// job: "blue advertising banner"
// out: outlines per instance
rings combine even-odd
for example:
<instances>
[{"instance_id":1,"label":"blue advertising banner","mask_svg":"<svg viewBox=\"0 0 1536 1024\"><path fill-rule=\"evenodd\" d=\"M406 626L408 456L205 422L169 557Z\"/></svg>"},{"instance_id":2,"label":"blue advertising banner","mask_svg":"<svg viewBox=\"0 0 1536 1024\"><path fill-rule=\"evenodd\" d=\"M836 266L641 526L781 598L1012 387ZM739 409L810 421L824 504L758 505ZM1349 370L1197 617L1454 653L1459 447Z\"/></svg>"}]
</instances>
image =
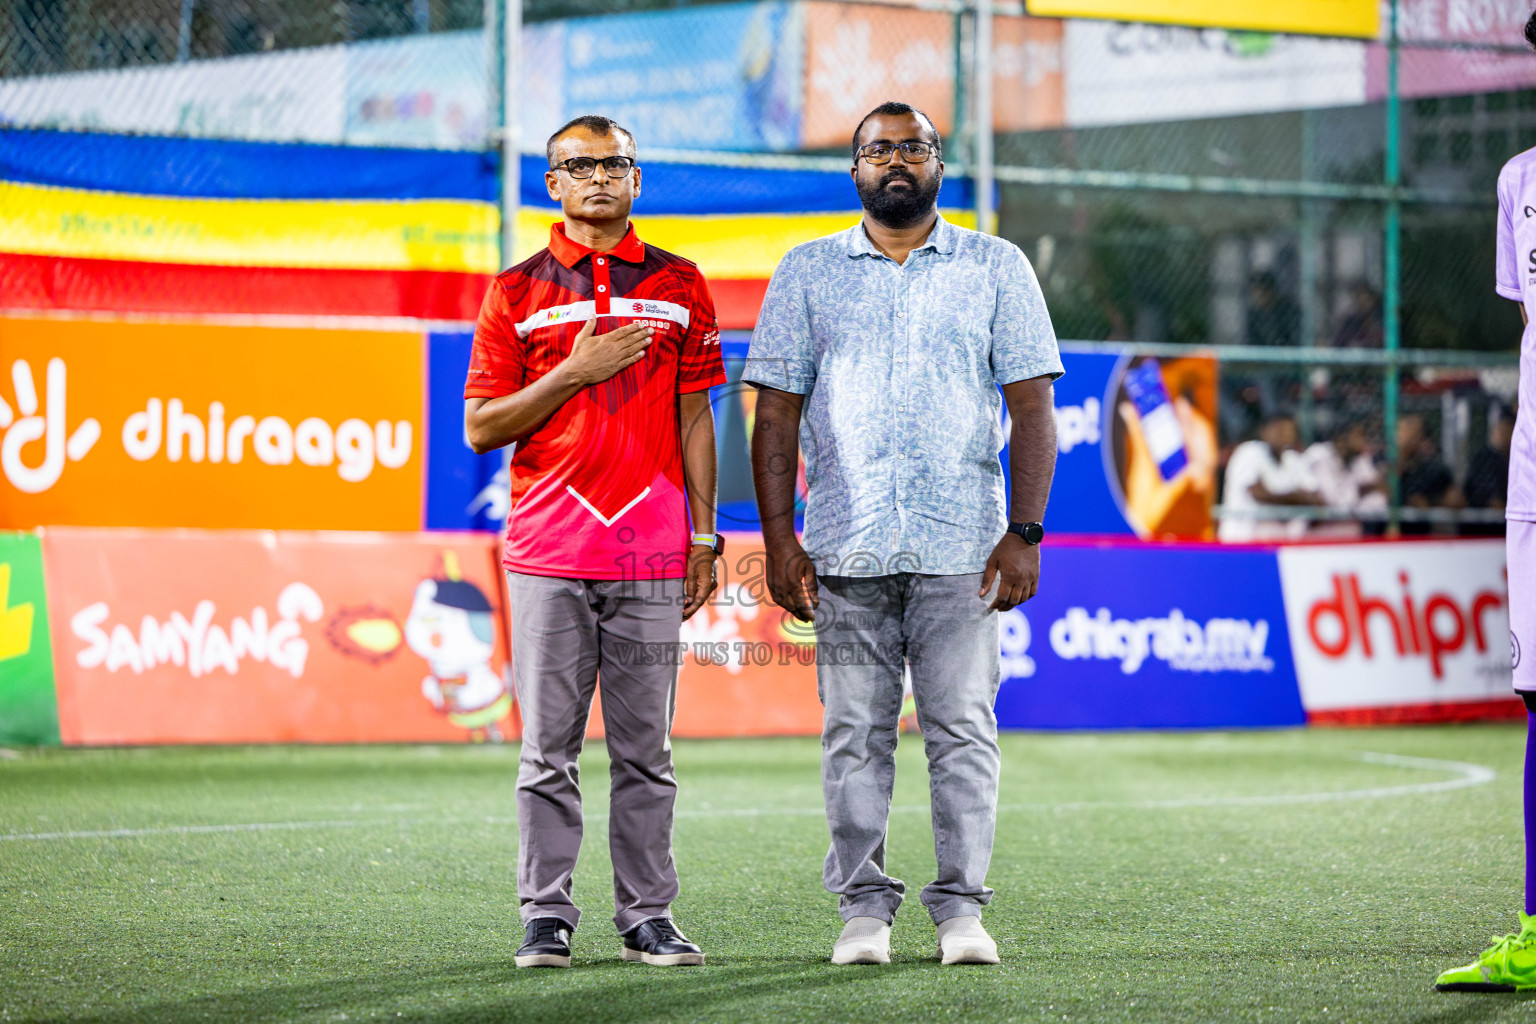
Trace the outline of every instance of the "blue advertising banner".
<instances>
[{"instance_id":1,"label":"blue advertising banner","mask_svg":"<svg viewBox=\"0 0 1536 1024\"><path fill-rule=\"evenodd\" d=\"M804 35L794 20L803 17L802 5L769 1L574 19L566 23L566 114L571 117L598 110L633 131L644 146L741 150L789 150L799 146L803 83ZM683 39L704 45L678 45Z\"/></svg>"},{"instance_id":2,"label":"blue advertising banner","mask_svg":"<svg viewBox=\"0 0 1536 1024\"><path fill-rule=\"evenodd\" d=\"M475 455L464 438L463 390L471 353L472 331L428 334L427 445L425 524L428 530L502 530L508 513L508 477L502 471L502 453Z\"/></svg>"},{"instance_id":3,"label":"blue advertising banner","mask_svg":"<svg viewBox=\"0 0 1536 1024\"><path fill-rule=\"evenodd\" d=\"M1065 374L1054 384L1058 456L1044 525L1048 533L1078 533L1116 535L1136 533L1125 518L1111 483L1114 467L1106 429L1105 406L1111 400L1106 396L1122 357L1108 353L1077 353L1066 351L1061 354ZM1003 456L1006 479L1007 448Z\"/></svg>"},{"instance_id":4,"label":"blue advertising banner","mask_svg":"<svg viewBox=\"0 0 1536 1024\"><path fill-rule=\"evenodd\" d=\"M1042 586L1035 599L1002 615L1003 681L995 707L1002 728L1068 729L1277 727L1306 723L1294 666L1275 551L1166 546L1148 547L1112 545L1075 547L1047 545L1042 551Z\"/></svg>"}]
</instances>

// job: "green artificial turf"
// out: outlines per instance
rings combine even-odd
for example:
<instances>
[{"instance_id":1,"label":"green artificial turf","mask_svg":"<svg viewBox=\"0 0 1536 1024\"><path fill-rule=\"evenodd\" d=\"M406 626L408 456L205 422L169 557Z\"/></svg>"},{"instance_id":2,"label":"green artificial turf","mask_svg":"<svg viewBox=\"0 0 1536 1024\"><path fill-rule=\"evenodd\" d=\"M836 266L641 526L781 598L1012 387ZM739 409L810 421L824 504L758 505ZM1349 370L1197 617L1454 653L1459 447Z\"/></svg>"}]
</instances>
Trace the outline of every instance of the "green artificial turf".
<instances>
[{"instance_id":1,"label":"green artificial turf","mask_svg":"<svg viewBox=\"0 0 1536 1024\"><path fill-rule=\"evenodd\" d=\"M683 887L675 916L710 955L705 969L661 969L620 962L613 925L605 838L606 764L599 743L586 754L589 830L575 889L587 917L575 937L573 970L516 970L514 746L194 749L8 752L0 762L0 834L55 837L0 840L0 1020L183 1021L527 1020L544 1022L715 1021L1475 1021L1536 1020L1536 996L1437 994L1429 986L1439 969L1471 960L1492 934L1514 926L1521 885L1520 793L1521 729L1489 726L1353 731L1005 736L1002 808L990 881L998 894L984 917L1005 958L1001 967L940 967L931 926L915 896L934 869L920 737L903 737L888 866L909 884L888 967L833 967L826 961L841 921L819 878L828 835L820 810L817 745L811 740L677 742L681 792L675 842ZM1400 787L1478 778L1473 769L1362 759L1360 751L1471 763L1497 772L1493 780L1448 791L1402 793Z\"/></svg>"}]
</instances>

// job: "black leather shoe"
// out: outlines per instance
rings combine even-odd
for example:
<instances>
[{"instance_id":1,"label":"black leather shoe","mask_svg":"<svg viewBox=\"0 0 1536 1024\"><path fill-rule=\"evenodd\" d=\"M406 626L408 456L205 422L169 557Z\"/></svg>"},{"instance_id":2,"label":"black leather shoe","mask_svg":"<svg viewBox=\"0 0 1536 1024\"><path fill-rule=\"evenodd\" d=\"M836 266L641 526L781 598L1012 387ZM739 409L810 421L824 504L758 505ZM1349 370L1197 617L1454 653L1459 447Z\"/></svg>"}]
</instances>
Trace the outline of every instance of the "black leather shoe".
<instances>
[{"instance_id":1,"label":"black leather shoe","mask_svg":"<svg viewBox=\"0 0 1536 1024\"><path fill-rule=\"evenodd\" d=\"M515 967L555 967L566 968L570 966L570 940L572 927L562 919L553 917L531 919L526 926L524 943L517 951L515 958Z\"/></svg>"},{"instance_id":2,"label":"black leather shoe","mask_svg":"<svg viewBox=\"0 0 1536 1024\"><path fill-rule=\"evenodd\" d=\"M623 935L624 947L622 951L623 960L644 963L657 966L699 966L704 964L705 956L699 946L688 940L669 918L653 918L642 923Z\"/></svg>"}]
</instances>

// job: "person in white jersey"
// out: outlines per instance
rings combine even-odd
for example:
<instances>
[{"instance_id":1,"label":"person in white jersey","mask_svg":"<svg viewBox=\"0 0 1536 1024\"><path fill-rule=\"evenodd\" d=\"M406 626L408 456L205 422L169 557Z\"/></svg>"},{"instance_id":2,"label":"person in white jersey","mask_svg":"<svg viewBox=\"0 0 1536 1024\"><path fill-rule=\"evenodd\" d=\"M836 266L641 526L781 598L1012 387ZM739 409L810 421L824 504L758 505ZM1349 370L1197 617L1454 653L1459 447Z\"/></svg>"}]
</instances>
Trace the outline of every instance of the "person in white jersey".
<instances>
[{"instance_id":1,"label":"person in white jersey","mask_svg":"<svg viewBox=\"0 0 1536 1024\"><path fill-rule=\"evenodd\" d=\"M1501 170L1497 188L1499 211L1497 230L1496 289L1500 296L1519 303L1525 326L1521 342L1518 412L1511 449L1508 486L1506 555L1514 689L1524 700L1528 711L1528 733L1524 773L1525 891L1520 931L1500 937L1471 964L1442 973L1435 984L1439 990L1503 992L1536 989L1536 649L1536 528L1536 332L1530 324L1536 309L1536 148L1514 156ZM1525 39L1536 49L1536 16L1534 12L1525 28Z\"/></svg>"}]
</instances>

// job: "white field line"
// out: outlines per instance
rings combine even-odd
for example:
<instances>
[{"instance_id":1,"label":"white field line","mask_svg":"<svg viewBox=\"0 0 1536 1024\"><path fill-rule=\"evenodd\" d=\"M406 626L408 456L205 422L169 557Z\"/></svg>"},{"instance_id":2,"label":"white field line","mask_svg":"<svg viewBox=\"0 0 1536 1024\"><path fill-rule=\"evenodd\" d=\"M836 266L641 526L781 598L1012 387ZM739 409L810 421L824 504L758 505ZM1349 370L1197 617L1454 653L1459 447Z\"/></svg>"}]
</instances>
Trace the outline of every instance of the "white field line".
<instances>
[{"instance_id":1,"label":"white field line","mask_svg":"<svg viewBox=\"0 0 1536 1024\"><path fill-rule=\"evenodd\" d=\"M1392 786L1309 793L1238 796L1189 797L1159 800L1007 804L999 805L998 813L1051 812L1102 809L1150 810L1319 803L1436 794L1489 784L1498 776L1494 769L1474 763L1361 751L1354 756L1359 762L1415 770L1454 773L1449 779ZM516 826L516 818L486 816L454 819L348 819L135 828L24 833L0 833L0 842L133 838L169 835L189 835L335 829L394 826L484 824ZM717 819L824 815L823 807L793 808L712 808L676 811L676 818ZM897 805L890 808L893 813L928 813L929 805ZM588 821L607 821L608 813L597 812L583 816Z\"/></svg>"}]
</instances>

